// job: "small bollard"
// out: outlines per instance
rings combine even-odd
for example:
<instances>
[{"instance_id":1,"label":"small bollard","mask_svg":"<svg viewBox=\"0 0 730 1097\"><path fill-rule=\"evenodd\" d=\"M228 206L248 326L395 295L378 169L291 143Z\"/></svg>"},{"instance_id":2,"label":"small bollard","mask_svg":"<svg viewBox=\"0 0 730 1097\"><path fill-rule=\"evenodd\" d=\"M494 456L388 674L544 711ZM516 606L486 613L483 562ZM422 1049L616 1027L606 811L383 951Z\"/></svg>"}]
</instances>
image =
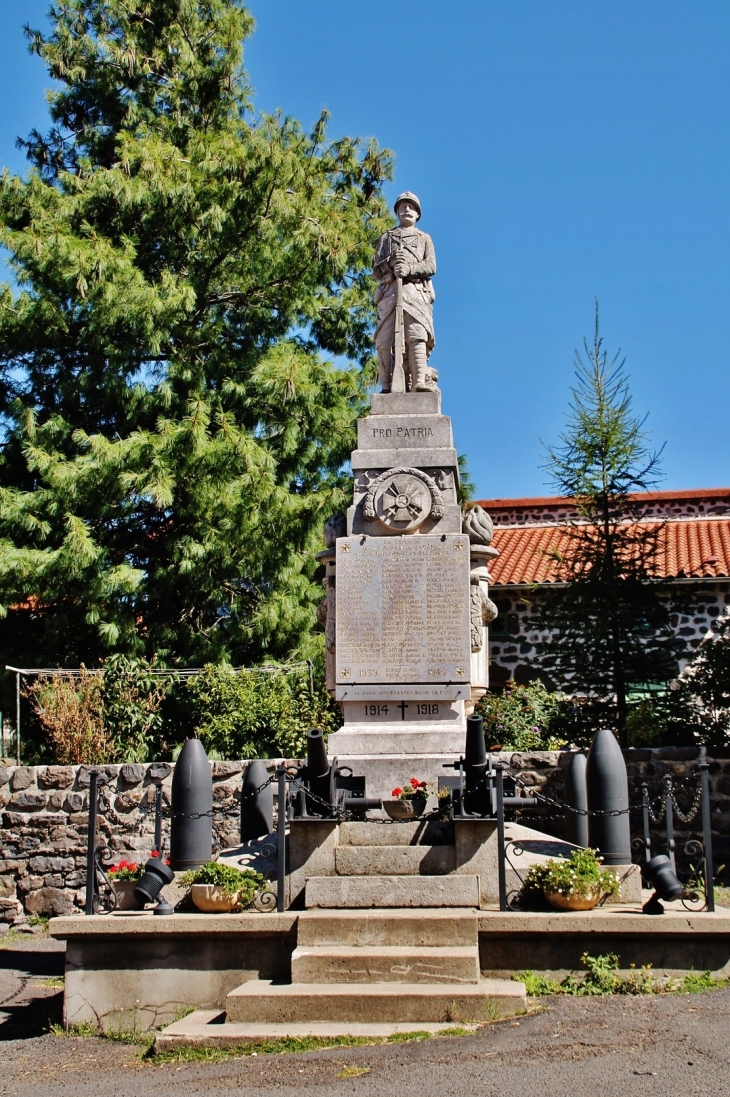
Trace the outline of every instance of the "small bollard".
<instances>
[{"instance_id":1,"label":"small bollard","mask_svg":"<svg viewBox=\"0 0 730 1097\"><path fill-rule=\"evenodd\" d=\"M273 789L265 763L260 760L254 760L248 766L243 778L241 794L241 842L245 843L252 840L272 833L274 828L273 817L274 796Z\"/></svg>"},{"instance_id":2,"label":"small bollard","mask_svg":"<svg viewBox=\"0 0 730 1097\"><path fill-rule=\"evenodd\" d=\"M587 761L585 754L578 752L572 755L566 777L564 797L565 805L564 813L566 828L566 840L575 845L586 848L589 844L588 805L587 783L586 779Z\"/></svg>"},{"instance_id":3,"label":"small bollard","mask_svg":"<svg viewBox=\"0 0 730 1097\"><path fill-rule=\"evenodd\" d=\"M171 792L170 862L174 871L181 871L197 868L211 860L212 854L212 773L204 747L196 736L187 739L176 762Z\"/></svg>"},{"instance_id":4,"label":"small bollard","mask_svg":"<svg viewBox=\"0 0 730 1097\"><path fill-rule=\"evenodd\" d=\"M588 807L591 813L589 820L590 845L599 851L606 866L631 864L631 845L627 770L619 744L610 729L604 728L598 731L593 740L587 759L586 776Z\"/></svg>"}]
</instances>

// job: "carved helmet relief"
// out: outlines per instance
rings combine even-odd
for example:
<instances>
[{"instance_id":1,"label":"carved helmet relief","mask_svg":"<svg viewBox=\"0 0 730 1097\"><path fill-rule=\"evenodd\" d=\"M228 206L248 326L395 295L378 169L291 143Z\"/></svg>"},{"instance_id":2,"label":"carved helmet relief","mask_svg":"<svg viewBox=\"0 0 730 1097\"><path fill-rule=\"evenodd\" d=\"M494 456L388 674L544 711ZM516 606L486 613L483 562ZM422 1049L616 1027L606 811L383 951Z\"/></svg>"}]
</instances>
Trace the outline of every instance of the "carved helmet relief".
<instances>
[{"instance_id":1,"label":"carved helmet relief","mask_svg":"<svg viewBox=\"0 0 730 1097\"><path fill-rule=\"evenodd\" d=\"M432 478L419 469L408 467L388 469L370 484L363 503L363 515L366 520L378 520L387 528L394 531L407 533L416 529L429 517L437 520L444 516L444 507L441 493Z\"/></svg>"}]
</instances>

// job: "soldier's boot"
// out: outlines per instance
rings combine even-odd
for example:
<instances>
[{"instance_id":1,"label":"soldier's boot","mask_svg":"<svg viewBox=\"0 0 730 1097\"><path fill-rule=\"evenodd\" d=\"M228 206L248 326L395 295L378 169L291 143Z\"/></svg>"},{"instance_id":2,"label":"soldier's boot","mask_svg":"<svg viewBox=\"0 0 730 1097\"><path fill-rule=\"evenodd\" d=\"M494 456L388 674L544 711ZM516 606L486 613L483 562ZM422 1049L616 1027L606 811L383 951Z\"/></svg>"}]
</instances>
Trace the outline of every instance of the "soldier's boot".
<instances>
[{"instance_id":1,"label":"soldier's boot","mask_svg":"<svg viewBox=\"0 0 730 1097\"><path fill-rule=\"evenodd\" d=\"M422 341L409 343L410 373L411 371L411 388L417 391L429 391L426 381L427 353L426 343Z\"/></svg>"},{"instance_id":2,"label":"soldier's boot","mask_svg":"<svg viewBox=\"0 0 730 1097\"><path fill-rule=\"evenodd\" d=\"M387 393L391 392L392 370L392 349L383 349L378 348L379 380L381 387L381 392Z\"/></svg>"}]
</instances>

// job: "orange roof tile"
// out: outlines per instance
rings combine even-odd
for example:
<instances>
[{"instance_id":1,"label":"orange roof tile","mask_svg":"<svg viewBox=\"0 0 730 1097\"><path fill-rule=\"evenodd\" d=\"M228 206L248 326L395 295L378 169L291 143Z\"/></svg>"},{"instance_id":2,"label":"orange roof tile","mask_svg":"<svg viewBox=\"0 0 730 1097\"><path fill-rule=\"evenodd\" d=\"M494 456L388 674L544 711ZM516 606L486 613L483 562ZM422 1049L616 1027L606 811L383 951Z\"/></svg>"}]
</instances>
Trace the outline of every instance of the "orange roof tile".
<instances>
[{"instance_id":1,"label":"orange roof tile","mask_svg":"<svg viewBox=\"0 0 730 1097\"><path fill-rule=\"evenodd\" d=\"M661 526L655 561L655 577L660 578L725 578L730 576L730 518L674 519ZM501 555L489 566L494 585L552 583L560 580L559 565L554 554L565 556L570 554L571 538L565 526L545 525L531 525L516 527L495 527L493 543Z\"/></svg>"},{"instance_id":2,"label":"orange roof tile","mask_svg":"<svg viewBox=\"0 0 730 1097\"><path fill-rule=\"evenodd\" d=\"M642 503L665 501L688 501L703 499L730 499L730 487L710 488L635 493L628 496L630 500ZM520 508L545 507L562 507L573 504L576 500L571 496L542 496L535 497L501 498L478 500L473 501L488 511Z\"/></svg>"}]
</instances>

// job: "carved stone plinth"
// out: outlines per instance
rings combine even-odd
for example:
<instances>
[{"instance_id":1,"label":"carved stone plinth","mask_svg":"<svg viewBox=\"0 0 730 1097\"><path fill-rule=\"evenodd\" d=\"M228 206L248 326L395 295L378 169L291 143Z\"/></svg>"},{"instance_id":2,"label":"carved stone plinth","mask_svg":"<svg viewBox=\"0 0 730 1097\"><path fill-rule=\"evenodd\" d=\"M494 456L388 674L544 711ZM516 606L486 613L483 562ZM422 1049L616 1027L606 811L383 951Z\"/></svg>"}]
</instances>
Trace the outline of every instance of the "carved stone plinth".
<instances>
[{"instance_id":1,"label":"carved stone plinth","mask_svg":"<svg viewBox=\"0 0 730 1097\"><path fill-rule=\"evenodd\" d=\"M459 472L450 419L441 414L441 393L437 391L372 395L370 415L358 422L358 448L353 452L354 496L345 521L328 525L328 550L318 556L324 566L326 596L319 613L327 634L327 685L344 710L345 726L329 738L329 754L368 778L369 795L389 795L394 783L416 776L435 783L444 766L464 751L465 715L487 688L487 622L497 613L487 595L489 559L494 556L488 515L471 511L464 526L458 498Z\"/></svg>"}]
</instances>

